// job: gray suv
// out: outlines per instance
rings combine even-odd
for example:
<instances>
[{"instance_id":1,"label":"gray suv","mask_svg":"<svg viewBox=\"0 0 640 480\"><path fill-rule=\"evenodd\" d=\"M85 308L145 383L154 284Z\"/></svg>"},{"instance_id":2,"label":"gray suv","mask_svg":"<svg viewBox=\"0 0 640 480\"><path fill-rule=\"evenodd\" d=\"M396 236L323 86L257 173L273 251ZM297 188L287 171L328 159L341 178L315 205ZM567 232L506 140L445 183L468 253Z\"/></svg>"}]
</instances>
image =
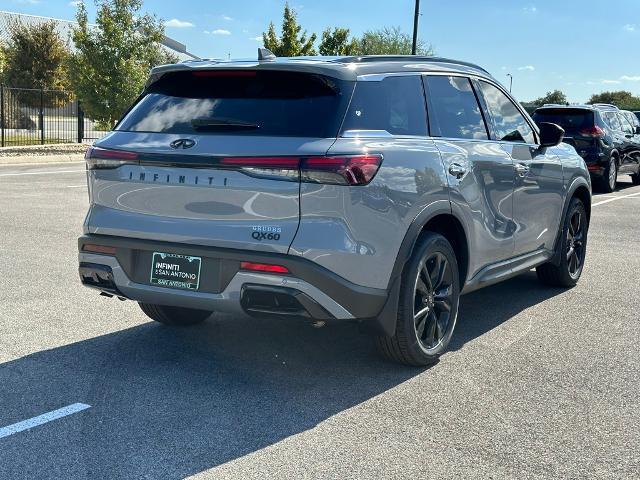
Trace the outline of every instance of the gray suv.
<instances>
[{"instance_id":1,"label":"gray suv","mask_svg":"<svg viewBox=\"0 0 640 480\"><path fill-rule=\"evenodd\" d=\"M536 268L542 282L568 288L578 281L584 264L590 213L591 185L585 163L572 146L561 144L563 129L551 123L536 126L519 104L482 67L432 56L276 58L261 50L258 61L198 61L154 68L142 95L112 131L87 152L90 207L78 245L81 282L105 295L135 300L149 317L164 324L181 325L200 323L214 312L309 319L313 321L356 320L376 335L381 351L392 360L416 366L432 363L446 350L456 323L460 295Z\"/></svg>"}]
</instances>

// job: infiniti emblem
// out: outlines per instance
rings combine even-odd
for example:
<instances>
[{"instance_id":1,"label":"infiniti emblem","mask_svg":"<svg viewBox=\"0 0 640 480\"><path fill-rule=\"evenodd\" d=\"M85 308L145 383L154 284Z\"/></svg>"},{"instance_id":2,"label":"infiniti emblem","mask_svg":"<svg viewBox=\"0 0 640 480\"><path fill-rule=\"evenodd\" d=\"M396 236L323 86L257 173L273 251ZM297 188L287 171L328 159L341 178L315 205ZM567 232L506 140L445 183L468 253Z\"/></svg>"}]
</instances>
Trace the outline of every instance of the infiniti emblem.
<instances>
[{"instance_id":1,"label":"infiniti emblem","mask_svg":"<svg viewBox=\"0 0 640 480\"><path fill-rule=\"evenodd\" d=\"M190 139L179 139L170 143L170 146L175 149L186 149L190 148L194 146L196 142L194 140Z\"/></svg>"}]
</instances>

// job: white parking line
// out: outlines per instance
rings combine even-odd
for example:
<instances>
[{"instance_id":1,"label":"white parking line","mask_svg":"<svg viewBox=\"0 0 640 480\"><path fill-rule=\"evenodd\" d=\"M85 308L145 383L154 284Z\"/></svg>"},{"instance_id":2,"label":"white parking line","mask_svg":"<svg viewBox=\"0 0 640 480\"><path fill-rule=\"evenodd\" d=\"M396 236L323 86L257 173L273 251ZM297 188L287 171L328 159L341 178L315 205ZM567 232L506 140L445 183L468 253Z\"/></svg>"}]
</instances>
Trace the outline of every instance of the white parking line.
<instances>
[{"instance_id":1,"label":"white parking line","mask_svg":"<svg viewBox=\"0 0 640 480\"><path fill-rule=\"evenodd\" d=\"M626 195L619 196L598 202L592 204L592 208L593 207L601 205L615 201L626 198L638 196L640 195L640 191L635 193Z\"/></svg>"},{"instance_id":2,"label":"white parking line","mask_svg":"<svg viewBox=\"0 0 640 480\"><path fill-rule=\"evenodd\" d=\"M85 188L88 186L85 184L83 185L71 185L65 187L67 188Z\"/></svg>"},{"instance_id":3,"label":"white parking line","mask_svg":"<svg viewBox=\"0 0 640 480\"><path fill-rule=\"evenodd\" d=\"M32 428L73 414L89 408L91 406L81 403L76 403L29 419L1 428L0 429L0 439Z\"/></svg>"},{"instance_id":4,"label":"white parking line","mask_svg":"<svg viewBox=\"0 0 640 480\"><path fill-rule=\"evenodd\" d=\"M82 172L86 172L86 170L82 169L84 170L59 170L55 171L35 172L24 172L16 173L0 174L0 177L13 176L31 175L52 174L69 173Z\"/></svg>"}]
</instances>

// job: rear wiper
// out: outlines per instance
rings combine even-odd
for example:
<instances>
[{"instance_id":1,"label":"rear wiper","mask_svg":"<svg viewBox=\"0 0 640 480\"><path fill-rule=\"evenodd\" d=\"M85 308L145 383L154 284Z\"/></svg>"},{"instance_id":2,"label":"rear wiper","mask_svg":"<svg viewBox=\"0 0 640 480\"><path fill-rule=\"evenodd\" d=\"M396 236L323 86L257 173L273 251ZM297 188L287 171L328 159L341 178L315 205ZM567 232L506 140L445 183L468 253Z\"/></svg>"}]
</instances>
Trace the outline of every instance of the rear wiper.
<instances>
[{"instance_id":1,"label":"rear wiper","mask_svg":"<svg viewBox=\"0 0 640 480\"><path fill-rule=\"evenodd\" d=\"M224 119L206 118L204 119L195 119L190 122L193 128L197 130L238 130L245 129L249 130L254 129L259 129L261 125L229 119Z\"/></svg>"}]
</instances>

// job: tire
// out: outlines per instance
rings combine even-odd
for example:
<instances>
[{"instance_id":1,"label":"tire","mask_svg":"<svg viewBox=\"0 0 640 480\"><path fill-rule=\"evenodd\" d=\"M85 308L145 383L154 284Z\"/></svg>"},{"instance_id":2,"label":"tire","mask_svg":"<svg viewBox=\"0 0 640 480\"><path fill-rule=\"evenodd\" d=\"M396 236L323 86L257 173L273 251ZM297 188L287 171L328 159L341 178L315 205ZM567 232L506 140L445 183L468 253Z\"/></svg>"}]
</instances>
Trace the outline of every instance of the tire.
<instances>
[{"instance_id":1,"label":"tire","mask_svg":"<svg viewBox=\"0 0 640 480\"><path fill-rule=\"evenodd\" d=\"M616 157L611 157L608 165L605 169L603 178L600 181L600 186L602 191L606 193L611 193L615 191L617 184L618 166Z\"/></svg>"},{"instance_id":2,"label":"tire","mask_svg":"<svg viewBox=\"0 0 640 480\"><path fill-rule=\"evenodd\" d=\"M210 316L214 312L178 307L166 306L144 303L139 302L139 305L142 311L151 319L165 325L176 326L185 326L194 325L202 322Z\"/></svg>"},{"instance_id":3,"label":"tire","mask_svg":"<svg viewBox=\"0 0 640 480\"><path fill-rule=\"evenodd\" d=\"M559 247L561 251L560 265L547 263L537 267L536 271L539 279L545 284L556 287L570 288L576 285L583 271L586 254L588 231L588 222L585 208L583 203L580 199L573 197L562 225L561 241ZM578 216L579 225L576 226L576 216Z\"/></svg>"},{"instance_id":4,"label":"tire","mask_svg":"<svg viewBox=\"0 0 640 480\"><path fill-rule=\"evenodd\" d=\"M640 172L637 174L635 174L631 175L632 182L634 186L640 185Z\"/></svg>"},{"instance_id":5,"label":"tire","mask_svg":"<svg viewBox=\"0 0 640 480\"><path fill-rule=\"evenodd\" d=\"M424 366L435 363L440 355L446 351L456 324L460 291L459 273L456 256L449 242L439 234L428 232L422 236L402 274L396 328L393 336L378 336L377 343L382 354L392 361L411 366Z\"/></svg>"}]
</instances>

